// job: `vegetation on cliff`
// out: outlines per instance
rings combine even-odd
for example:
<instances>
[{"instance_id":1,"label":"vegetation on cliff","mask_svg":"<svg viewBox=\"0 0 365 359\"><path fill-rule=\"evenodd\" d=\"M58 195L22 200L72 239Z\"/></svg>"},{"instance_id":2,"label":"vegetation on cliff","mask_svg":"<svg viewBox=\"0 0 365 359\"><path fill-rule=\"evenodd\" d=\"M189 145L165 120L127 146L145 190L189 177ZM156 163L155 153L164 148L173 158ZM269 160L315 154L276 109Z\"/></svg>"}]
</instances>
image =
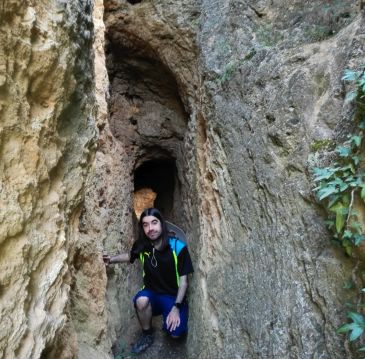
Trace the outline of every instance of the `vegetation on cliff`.
<instances>
[{"instance_id":1,"label":"vegetation on cliff","mask_svg":"<svg viewBox=\"0 0 365 359\"><path fill-rule=\"evenodd\" d=\"M353 249L360 246L365 239L364 230L364 225L365 175L364 165L361 155L363 149L365 124L365 69L357 71L346 70L342 79L353 84L355 88L347 93L346 100L351 101L355 100L356 108L354 118L355 129L353 133L348 135L348 139L343 144L336 147L336 151L339 157L337 161L328 167L314 167L314 181L319 184L314 190L318 200L324 204L328 214L327 225L332 232L334 241L342 245L347 255L358 259L359 251ZM362 309L365 305L361 305L346 314L350 322L343 325L336 331L340 333L349 333L349 340L354 341L364 335L365 327L365 316ZM365 351L365 346L360 346L359 351ZM360 292L365 293L365 287Z\"/></svg>"}]
</instances>

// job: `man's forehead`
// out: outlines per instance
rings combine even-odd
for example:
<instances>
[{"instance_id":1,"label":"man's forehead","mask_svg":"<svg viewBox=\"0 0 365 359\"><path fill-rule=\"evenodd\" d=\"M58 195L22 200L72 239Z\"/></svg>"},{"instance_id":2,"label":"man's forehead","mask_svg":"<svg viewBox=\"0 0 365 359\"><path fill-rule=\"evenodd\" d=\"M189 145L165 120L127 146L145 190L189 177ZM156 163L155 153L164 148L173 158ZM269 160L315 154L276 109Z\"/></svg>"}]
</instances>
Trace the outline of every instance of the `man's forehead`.
<instances>
[{"instance_id":1,"label":"man's forehead","mask_svg":"<svg viewBox=\"0 0 365 359\"><path fill-rule=\"evenodd\" d=\"M160 220L156 217L152 216L146 216L142 219L142 223L146 223L151 222L156 220L158 221Z\"/></svg>"}]
</instances>

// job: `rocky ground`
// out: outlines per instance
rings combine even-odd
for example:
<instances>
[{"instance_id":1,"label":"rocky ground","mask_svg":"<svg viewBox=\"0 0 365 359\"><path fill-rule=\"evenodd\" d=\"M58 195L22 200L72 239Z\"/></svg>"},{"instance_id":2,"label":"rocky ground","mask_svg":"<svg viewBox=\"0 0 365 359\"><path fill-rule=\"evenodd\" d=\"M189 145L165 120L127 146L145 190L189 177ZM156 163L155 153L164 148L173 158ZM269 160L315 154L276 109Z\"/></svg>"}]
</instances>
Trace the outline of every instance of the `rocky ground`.
<instances>
[{"instance_id":1,"label":"rocky ground","mask_svg":"<svg viewBox=\"0 0 365 359\"><path fill-rule=\"evenodd\" d=\"M113 348L114 358L117 359L127 359L138 358L142 359L153 358L166 358L183 359L187 357L186 350L186 338L184 338L177 340L172 339L161 330L161 317L154 318L153 323L155 339L153 345L144 352L138 355L134 354L130 352L131 345L137 340L141 332L136 318L134 315L130 322L130 325L126 333L120 337Z\"/></svg>"}]
</instances>

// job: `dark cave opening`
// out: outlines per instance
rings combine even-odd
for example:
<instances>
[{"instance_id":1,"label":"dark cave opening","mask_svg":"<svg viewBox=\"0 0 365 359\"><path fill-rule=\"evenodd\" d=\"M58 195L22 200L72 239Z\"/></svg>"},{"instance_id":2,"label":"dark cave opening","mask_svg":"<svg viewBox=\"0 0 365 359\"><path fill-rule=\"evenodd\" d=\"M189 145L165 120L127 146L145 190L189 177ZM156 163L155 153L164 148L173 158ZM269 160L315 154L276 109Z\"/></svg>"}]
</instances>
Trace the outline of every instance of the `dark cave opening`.
<instances>
[{"instance_id":1,"label":"dark cave opening","mask_svg":"<svg viewBox=\"0 0 365 359\"><path fill-rule=\"evenodd\" d=\"M133 5L137 4L142 2L142 0L127 0L127 2Z\"/></svg>"},{"instance_id":2,"label":"dark cave opening","mask_svg":"<svg viewBox=\"0 0 365 359\"><path fill-rule=\"evenodd\" d=\"M139 194L140 199L138 202L140 209L151 206L159 209L166 218L172 219L174 216L173 214L175 197L179 197L178 188L180 187L175 185L177 181L177 167L174 159L170 158L171 159L159 159L146 161L137 168L134 173L134 193L136 197ZM154 194L153 197L149 196L143 200L143 194L149 193L145 191L151 190ZM144 189L144 193L140 191Z\"/></svg>"}]
</instances>

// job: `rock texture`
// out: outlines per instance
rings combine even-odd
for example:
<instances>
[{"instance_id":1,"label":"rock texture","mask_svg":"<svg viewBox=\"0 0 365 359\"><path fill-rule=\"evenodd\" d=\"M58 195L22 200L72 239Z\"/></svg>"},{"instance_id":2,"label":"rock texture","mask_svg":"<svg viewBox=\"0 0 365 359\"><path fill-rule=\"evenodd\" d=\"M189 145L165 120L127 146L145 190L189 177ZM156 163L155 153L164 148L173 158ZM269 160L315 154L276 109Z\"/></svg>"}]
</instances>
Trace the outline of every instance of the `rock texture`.
<instances>
[{"instance_id":1,"label":"rock texture","mask_svg":"<svg viewBox=\"0 0 365 359\"><path fill-rule=\"evenodd\" d=\"M187 231L196 269L190 292L191 312L190 334L187 342L188 358L340 358L353 356L335 330L344 318L340 314L348 297L354 294L343 290L343 283L354 275L352 262L331 245L318 208L311 193L310 169L319 158L318 153L311 153L312 144L324 139L339 140L347 130L353 108L344 103L345 88L340 79L345 68L360 66L364 49L362 38L364 26L355 4L351 1L337 2L238 1L164 2L146 1L107 1L105 20L107 31L107 65L111 82L110 115L111 131L130 155L128 159L135 168L142 162L165 155L176 160L182 210L176 217ZM184 112L173 106L172 86L183 104ZM127 332L127 327L113 325L120 333ZM172 107L180 116L170 116ZM172 126L165 128L167 115Z\"/></svg>"},{"instance_id":2,"label":"rock texture","mask_svg":"<svg viewBox=\"0 0 365 359\"><path fill-rule=\"evenodd\" d=\"M156 194L155 202L169 218L186 230L195 268L190 287L190 331L186 342L176 350L170 344L164 353L163 338L152 348L151 355L196 358L357 358L346 341L334 331L344 319L344 303L356 293L342 288L350 278L360 281L353 262L331 244L323 222L322 213L311 192L311 167L320 162L324 151L313 145L326 141L340 142L349 130L354 107L344 101L346 89L341 79L344 69L361 67L364 56L364 21L354 1L220 0L151 0L41 1L7 1L0 4L0 164L1 168L0 243L0 353L3 358L110 358L131 341L138 331L130 299L140 286L141 269L138 264L105 268L101 260L101 252L128 251L135 237L136 219L133 209L133 192Z\"/></svg>"},{"instance_id":3,"label":"rock texture","mask_svg":"<svg viewBox=\"0 0 365 359\"><path fill-rule=\"evenodd\" d=\"M10 359L46 358L55 347L54 342L56 335L69 320L67 309L72 281L72 271L76 229L85 186L85 179L91 164L96 133L94 123L91 37L92 31L91 2L5 1L0 6L0 174L1 178L0 205L0 324L0 357ZM72 356L76 350L76 344L71 339L67 345Z\"/></svg>"}]
</instances>

